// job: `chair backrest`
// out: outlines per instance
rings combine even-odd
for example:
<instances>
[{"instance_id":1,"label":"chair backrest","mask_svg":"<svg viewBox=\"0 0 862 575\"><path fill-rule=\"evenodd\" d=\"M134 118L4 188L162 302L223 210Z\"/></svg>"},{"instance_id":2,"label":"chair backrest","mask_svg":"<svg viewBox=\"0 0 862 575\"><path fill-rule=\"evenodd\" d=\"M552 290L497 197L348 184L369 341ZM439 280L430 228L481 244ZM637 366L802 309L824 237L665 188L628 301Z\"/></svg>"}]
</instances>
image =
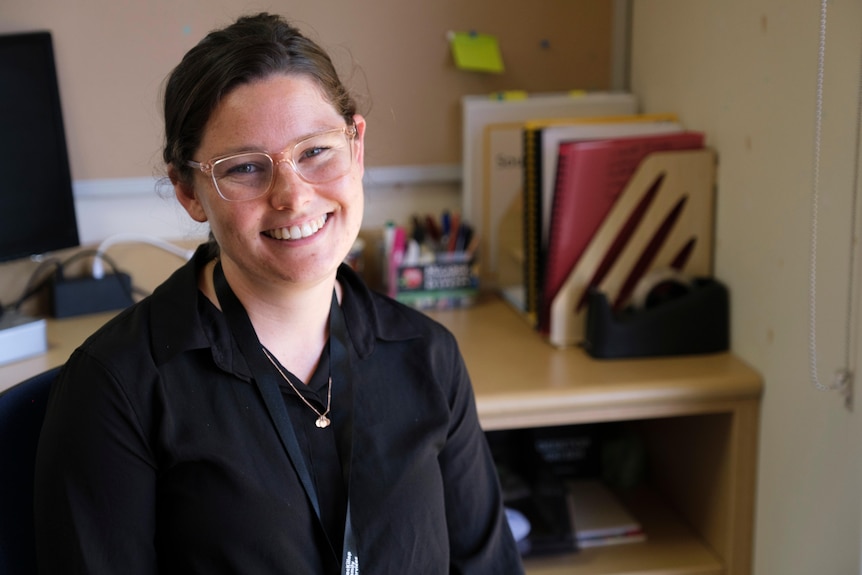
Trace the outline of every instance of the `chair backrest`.
<instances>
[{"instance_id":1,"label":"chair backrest","mask_svg":"<svg viewBox=\"0 0 862 575\"><path fill-rule=\"evenodd\" d=\"M59 371L57 367L33 377L12 387L0 394L0 574L25 574L36 573L36 560L33 509L33 491L35 459L39 436L46 409L50 389Z\"/></svg>"}]
</instances>

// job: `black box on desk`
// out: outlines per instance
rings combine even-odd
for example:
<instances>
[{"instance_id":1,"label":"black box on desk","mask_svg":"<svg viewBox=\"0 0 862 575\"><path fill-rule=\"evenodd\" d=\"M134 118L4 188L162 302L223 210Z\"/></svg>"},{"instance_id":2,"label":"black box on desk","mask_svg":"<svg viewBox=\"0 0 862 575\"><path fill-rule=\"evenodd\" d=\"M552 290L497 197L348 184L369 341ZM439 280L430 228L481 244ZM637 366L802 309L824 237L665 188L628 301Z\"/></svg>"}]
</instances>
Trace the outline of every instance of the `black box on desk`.
<instances>
[{"instance_id":1,"label":"black box on desk","mask_svg":"<svg viewBox=\"0 0 862 575\"><path fill-rule=\"evenodd\" d=\"M718 281L707 278L695 278L687 292L652 307L617 313L613 311L605 295L595 290L589 292L584 347L590 356L597 358L617 358L678 355L719 352L729 350L729 297L727 289Z\"/></svg>"},{"instance_id":2,"label":"black box on desk","mask_svg":"<svg viewBox=\"0 0 862 575\"><path fill-rule=\"evenodd\" d=\"M476 270L476 261L473 255L465 252L434 254L432 259L420 260L415 263L402 264L397 267L393 285L390 293L395 299L418 309L446 309L466 307L474 304L479 291L479 279Z\"/></svg>"},{"instance_id":3,"label":"black box on desk","mask_svg":"<svg viewBox=\"0 0 862 575\"><path fill-rule=\"evenodd\" d=\"M57 318L61 318L117 310L127 307L133 303L131 279L129 275L125 273L107 274L100 280L92 277L80 278L65 278L59 275L52 281L52 315Z\"/></svg>"}]
</instances>

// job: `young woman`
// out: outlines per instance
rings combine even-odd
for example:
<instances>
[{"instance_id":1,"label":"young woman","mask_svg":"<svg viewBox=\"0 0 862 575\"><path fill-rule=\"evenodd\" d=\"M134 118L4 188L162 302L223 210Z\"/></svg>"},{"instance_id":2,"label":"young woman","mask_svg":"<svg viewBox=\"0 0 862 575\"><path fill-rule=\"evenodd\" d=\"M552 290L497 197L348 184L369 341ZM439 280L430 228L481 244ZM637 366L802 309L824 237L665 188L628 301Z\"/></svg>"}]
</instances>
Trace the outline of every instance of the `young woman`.
<instances>
[{"instance_id":1,"label":"young woman","mask_svg":"<svg viewBox=\"0 0 862 575\"><path fill-rule=\"evenodd\" d=\"M503 512L500 486L476 413L470 381L453 336L424 315L370 291L342 261L359 233L363 212L362 180L366 124L325 52L278 16L259 14L212 32L187 54L168 79L164 103L166 137L164 159L178 199L192 218L209 224L213 241L199 248L194 258L145 299L99 330L73 354L54 388L38 452L36 492L37 545L42 573L159 573L432 574L463 573L503 575L524 572Z\"/></svg>"}]
</instances>

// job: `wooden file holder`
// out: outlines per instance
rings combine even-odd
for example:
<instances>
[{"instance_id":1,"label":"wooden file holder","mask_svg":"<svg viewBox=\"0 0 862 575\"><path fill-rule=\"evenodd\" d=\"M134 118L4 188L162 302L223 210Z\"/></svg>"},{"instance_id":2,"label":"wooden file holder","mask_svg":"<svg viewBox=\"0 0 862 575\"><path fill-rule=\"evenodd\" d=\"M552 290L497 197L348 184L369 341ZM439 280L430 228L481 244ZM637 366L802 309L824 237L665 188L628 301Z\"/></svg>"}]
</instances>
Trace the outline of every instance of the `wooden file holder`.
<instances>
[{"instance_id":1,"label":"wooden file holder","mask_svg":"<svg viewBox=\"0 0 862 575\"><path fill-rule=\"evenodd\" d=\"M579 344L583 340L589 289L594 288L606 295L609 301L622 306L634 283L652 270L671 267L692 276L710 277L713 270L714 192L716 155L711 149L680 151L653 153L644 159L585 250L552 303L548 338L551 344L560 347Z\"/></svg>"}]
</instances>

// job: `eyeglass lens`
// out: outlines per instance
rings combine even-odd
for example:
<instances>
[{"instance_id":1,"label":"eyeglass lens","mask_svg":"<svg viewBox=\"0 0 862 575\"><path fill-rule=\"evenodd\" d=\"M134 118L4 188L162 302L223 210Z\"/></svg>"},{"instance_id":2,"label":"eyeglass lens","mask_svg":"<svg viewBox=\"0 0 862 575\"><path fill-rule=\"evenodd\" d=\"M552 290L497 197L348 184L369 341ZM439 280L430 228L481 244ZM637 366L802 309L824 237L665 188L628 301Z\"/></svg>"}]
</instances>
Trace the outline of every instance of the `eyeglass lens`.
<instances>
[{"instance_id":1,"label":"eyeglass lens","mask_svg":"<svg viewBox=\"0 0 862 575\"><path fill-rule=\"evenodd\" d=\"M349 171L352 161L351 137L342 130L315 135L298 143L291 150L292 165L302 179L310 183L326 183L344 175ZM270 155L262 152L251 152L220 159L213 164L212 176L218 190L225 199L235 201L255 198L264 194L269 190L274 178L274 161Z\"/></svg>"}]
</instances>

